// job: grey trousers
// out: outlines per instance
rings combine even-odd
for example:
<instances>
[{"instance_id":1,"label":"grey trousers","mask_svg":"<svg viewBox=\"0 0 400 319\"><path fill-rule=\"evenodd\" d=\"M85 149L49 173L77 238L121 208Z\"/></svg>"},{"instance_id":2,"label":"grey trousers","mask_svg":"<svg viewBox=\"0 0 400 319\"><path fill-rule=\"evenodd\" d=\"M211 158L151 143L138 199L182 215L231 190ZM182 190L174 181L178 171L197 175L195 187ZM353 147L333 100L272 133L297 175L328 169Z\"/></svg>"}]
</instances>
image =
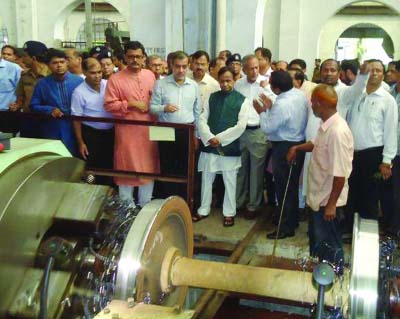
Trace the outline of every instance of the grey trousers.
<instances>
[{"instance_id":1,"label":"grey trousers","mask_svg":"<svg viewBox=\"0 0 400 319\"><path fill-rule=\"evenodd\" d=\"M241 167L238 172L237 179L237 193L236 191L237 208L243 208L245 204L246 199L250 198L246 208L251 211L254 211L262 205L263 201L263 182L265 166L265 160L267 152L270 147L270 144L267 140L265 133L260 129L253 129L255 130L246 129L240 138L241 162Z\"/></svg>"}]
</instances>

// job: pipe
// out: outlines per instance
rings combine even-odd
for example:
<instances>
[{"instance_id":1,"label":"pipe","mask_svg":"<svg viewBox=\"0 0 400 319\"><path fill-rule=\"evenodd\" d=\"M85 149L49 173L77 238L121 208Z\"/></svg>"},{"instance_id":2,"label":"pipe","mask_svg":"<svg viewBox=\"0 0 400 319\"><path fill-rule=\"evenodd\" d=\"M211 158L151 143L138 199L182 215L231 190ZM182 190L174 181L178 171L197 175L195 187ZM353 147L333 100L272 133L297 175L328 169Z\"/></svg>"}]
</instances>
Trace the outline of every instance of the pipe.
<instances>
[{"instance_id":1,"label":"pipe","mask_svg":"<svg viewBox=\"0 0 400 319\"><path fill-rule=\"evenodd\" d=\"M50 275L54 264L55 258L52 256L50 256L47 261L44 273L42 285L40 292L40 304L39 319L47 319L47 314L48 290L50 279Z\"/></svg>"},{"instance_id":2,"label":"pipe","mask_svg":"<svg viewBox=\"0 0 400 319\"><path fill-rule=\"evenodd\" d=\"M169 274L169 279L172 286L186 286L235 292L271 297L280 299L313 303L317 300L317 292L312 283L312 273L278 269L257 267L242 265L196 260L184 257L176 257L171 266L171 270ZM335 306L335 301L338 294L344 301L348 299L348 293L346 288L348 285L348 272L344 276L344 283L335 282L332 289L337 293L326 294L326 305L331 306Z\"/></svg>"}]
</instances>

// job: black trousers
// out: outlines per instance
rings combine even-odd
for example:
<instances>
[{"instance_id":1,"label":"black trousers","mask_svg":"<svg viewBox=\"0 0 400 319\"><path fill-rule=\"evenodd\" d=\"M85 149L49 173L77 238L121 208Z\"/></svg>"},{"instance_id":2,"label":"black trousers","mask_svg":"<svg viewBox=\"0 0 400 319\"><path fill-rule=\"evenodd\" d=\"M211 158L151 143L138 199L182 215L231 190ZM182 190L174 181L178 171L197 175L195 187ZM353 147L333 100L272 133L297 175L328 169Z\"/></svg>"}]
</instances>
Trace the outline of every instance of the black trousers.
<instances>
[{"instance_id":1,"label":"black trousers","mask_svg":"<svg viewBox=\"0 0 400 319\"><path fill-rule=\"evenodd\" d=\"M97 168L112 169L113 167L114 145L114 128L108 129L106 130L98 129L82 124L82 136L85 143L88 149L89 154L86 161L87 163L87 167ZM97 176L96 179L97 184L102 184L111 185L112 181L112 178L103 176Z\"/></svg>"},{"instance_id":2,"label":"black trousers","mask_svg":"<svg viewBox=\"0 0 400 319\"><path fill-rule=\"evenodd\" d=\"M349 180L349 192L347 209L351 215L347 217L353 218L354 213L358 212L362 218L373 219L378 220L379 207L378 205L380 190L388 183L381 178L379 171L379 166L382 162L382 156L383 146L381 147L376 147L360 151L354 152L353 167ZM346 226L352 226L352 220L350 219L351 225Z\"/></svg>"},{"instance_id":3,"label":"black trousers","mask_svg":"<svg viewBox=\"0 0 400 319\"><path fill-rule=\"evenodd\" d=\"M393 234L398 234L400 230L400 156L396 156L393 161L392 173L392 177L388 180L383 183L379 190L379 194L382 212L383 214L383 221L385 225Z\"/></svg>"},{"instance_id":4,"label":"black trousers","mask_svg":"<svg viewBox=\"0 0 400 319\"><path fill-rule=\"evenodd\" d=\"M19 130L19 122L17 116L13 114L6 111L0 111L0 132L7 133L12 133L14 137L15 136Z\"/></svg>"},{"instance_id":5,"label":"black trousers","mask_svg":"<svg viewBox=\"0 0 400 319\"><path fill-rule=\"evenodd\" d=\"M299 200L298 196L299 190L299 179L304 161L305 153L300 151L297 155L296 161L293 165L285 202L282 216L281 231L294 232L298 224L298 204ZM287 162L286 156L291 146L302 144L304 142L293 142L283 141L281 142L272 142L272 147L273 151L272 156L272 160L273 172L275 183L276 192L278 200L279 208L281 209L286 188L287 183L289 178L290 166Z\"/></svg>"},{"instance_id":6,"label":"black trousers","mask_svg":"<svg viewBox=\"0 0 400 319\"><path fill-rule=\"evenodd\" d=\"M165 175L185 176L187 175L188 161L188 134L187 130L181 129L175 129L175 141L163 141L159 142L160 163L161 173ZM186 200L186 184L182 184L167 182L157 182L155 189L155 196L159 198L166 198L173 195L177 195Z\"/></svg>"}]
</instances>

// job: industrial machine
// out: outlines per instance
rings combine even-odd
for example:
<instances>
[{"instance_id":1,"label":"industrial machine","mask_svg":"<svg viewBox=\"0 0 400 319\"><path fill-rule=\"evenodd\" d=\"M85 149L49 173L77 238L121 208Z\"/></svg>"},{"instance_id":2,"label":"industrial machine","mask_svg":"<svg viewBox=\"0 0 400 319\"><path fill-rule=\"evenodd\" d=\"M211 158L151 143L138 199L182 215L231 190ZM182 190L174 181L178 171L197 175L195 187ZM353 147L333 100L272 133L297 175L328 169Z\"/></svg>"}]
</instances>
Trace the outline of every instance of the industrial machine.
<instances>
[{"instance_id":1,"label":"industrial machine","mask_svg":"<svg viewBox=\"0 0 400 319\"><path fill-rule=\"evenodd\" d=\"M197 287L244 293L287 300L313 303L323 299L326 306L339 308L345 318L389 318L397 311L399 300L396 275L399 271L392 261L395 248L392 243L380 244L377 222L357 218L354 227L351 269L330 285L332 273L326 265L315 271L316 282L324 286L319 289L309 272L220 263L193 259L193 231L189 209L184 200L178 197L152 201L138 212L119 200L108 186L90 185L83 182L84 162L70 156L61 142L17 138L11 140L11 150L0 155L0 318L111 318L192 318L193 311L183 309L188 287ZM317 312L322 316L321 306Z\"/></svg>"}]
</instances>

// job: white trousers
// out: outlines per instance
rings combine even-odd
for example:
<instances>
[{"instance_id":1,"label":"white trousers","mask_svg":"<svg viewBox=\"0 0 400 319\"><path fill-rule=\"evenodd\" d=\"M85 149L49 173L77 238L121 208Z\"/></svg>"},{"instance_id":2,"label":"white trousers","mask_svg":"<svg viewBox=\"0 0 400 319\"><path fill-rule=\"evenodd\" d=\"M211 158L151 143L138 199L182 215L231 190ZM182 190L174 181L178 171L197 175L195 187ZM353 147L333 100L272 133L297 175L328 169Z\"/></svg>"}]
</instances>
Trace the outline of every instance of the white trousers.
<instances>
[{"instance_id":1,"label":"white trousers","mask_svg":"<svg viewBox=\"0 0 400 319\"><path fill-rule=\"evenodd\" d=\"M154 186L154 182L153 181L149 183L144 185L138 186L138 204L142 207L151 201ZM136 206L133 196L133 186L129 186L121 185L119 187L119 197L123 200L128 202L132 204L130 205L134 207Z\"/></svg>"},{"instance_id":2,"label":"white trousers","mask_svg":"<svg viewBox=\"0 0 400 319\"><path fill-rule=\"evenodd\" d=\"M238 170L222 171L223 181L224 181L225 189L223 205L223 215L226 217L232 217L236 215L236 192L237 176ZM198 214L204 216L209 215L211 207L212 195L212 185L214 181L216 173L214 172L202 171L201 203L201 205L198 210Z\"/></svg>"}]
</instances>

